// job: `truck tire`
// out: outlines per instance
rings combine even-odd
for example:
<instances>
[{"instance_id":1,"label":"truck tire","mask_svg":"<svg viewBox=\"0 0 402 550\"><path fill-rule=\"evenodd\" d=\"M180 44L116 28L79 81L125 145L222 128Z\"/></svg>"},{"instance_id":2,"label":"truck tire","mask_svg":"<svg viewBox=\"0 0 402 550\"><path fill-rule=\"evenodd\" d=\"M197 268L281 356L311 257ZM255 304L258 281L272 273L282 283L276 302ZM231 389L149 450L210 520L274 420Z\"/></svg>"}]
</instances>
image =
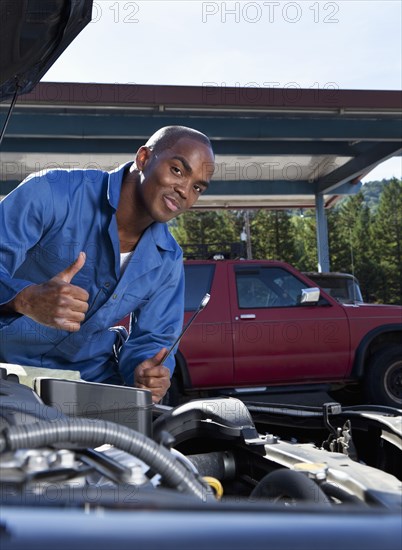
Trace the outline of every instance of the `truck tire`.
<instances>
[{"instance_id":1,"label":"truck tire","mask_svg":"<svg viewBox=\"0 0 402 550\"><path fill-rule=\"evenodd\" d=\"M368 399L373 403L402 408L402 346L396 345L390 345L389 347L385 347L375 353L371 359L366 373L365 388Z\"/></svg>"}]
</instances>

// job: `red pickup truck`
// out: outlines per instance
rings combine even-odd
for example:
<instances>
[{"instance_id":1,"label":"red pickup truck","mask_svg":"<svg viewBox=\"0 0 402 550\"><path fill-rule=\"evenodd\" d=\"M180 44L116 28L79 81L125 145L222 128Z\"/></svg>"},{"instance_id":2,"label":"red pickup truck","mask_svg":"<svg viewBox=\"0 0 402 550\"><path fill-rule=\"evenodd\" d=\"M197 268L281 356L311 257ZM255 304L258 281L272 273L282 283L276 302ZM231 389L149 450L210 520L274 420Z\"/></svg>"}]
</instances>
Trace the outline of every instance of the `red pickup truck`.
<instances>
[{"instance_id":1,"label":"red pickup truck","mask_svg":"<svg viewBox=\"0 0 402 550\"><path fill-rule=\"evenodd\" d=\"M245 391L254 387L261 391L290 385L299 387L324 385L337 388L351 384L360 384L364 390L366 400L373 403L402 407L402 306L340 303L321 289L317 298L300 299L306 290L317 286L314 282L291 266L280 261L222 260L218 261L185 261L186 288L185 323L194 313L206 292L212 295L209 304L196 318L180 342L170 395L173 402L186 393L192 395L214 393L215 389Z\"/></svg>"}]
</instances>

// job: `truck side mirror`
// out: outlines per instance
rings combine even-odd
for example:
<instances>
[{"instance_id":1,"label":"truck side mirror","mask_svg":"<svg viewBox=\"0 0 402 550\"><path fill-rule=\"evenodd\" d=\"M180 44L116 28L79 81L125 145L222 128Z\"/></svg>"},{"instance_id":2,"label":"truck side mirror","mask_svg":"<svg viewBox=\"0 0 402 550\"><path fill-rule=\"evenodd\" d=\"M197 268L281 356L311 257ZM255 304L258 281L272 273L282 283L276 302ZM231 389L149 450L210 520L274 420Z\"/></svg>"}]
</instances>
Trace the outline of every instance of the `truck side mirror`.
<instances>
[{"instance_id":1,"label":"truck side mirror","mask_svg":"<svg viewBox=\"0 0 402 550\"><path fill-rule=\"evenodd\" d=\"M312 288L306 288L301 290L300 303L301 304L311 304L318 303L318 302L320 298L320 290L317 286Z\"/></svg>"}]
</instances>

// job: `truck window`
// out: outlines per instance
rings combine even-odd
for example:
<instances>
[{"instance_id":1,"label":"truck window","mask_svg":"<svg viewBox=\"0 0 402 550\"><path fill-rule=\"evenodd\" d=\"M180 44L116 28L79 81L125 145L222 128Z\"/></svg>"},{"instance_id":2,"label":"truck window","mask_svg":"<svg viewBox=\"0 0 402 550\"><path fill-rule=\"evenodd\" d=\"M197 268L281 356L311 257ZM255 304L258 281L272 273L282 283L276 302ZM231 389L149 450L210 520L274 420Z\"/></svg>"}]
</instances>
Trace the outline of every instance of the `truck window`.
<instances>
[{"instance_id":1,"label":"truck window","mask_svg":"<svg viewBox=\"0 0 402 550\"><path fill-rule=\"evenodd\" d=\"M202 299L206 293L210 293L211 286L215 269L215 265L211 264L198 264L194 265L184 265L185 281L185 311L195 311L198 307Z\"/></svg>"},{"instance_id":2,"label":"truck window","mask_svg":"<svg viewBox=\"0 0 402 550\"><path fill-rule=\"evenodd\" d=\"M306 284L287 271L281 268L259 267L255 269L240 268L236 269L236 277L237 295L239 308L289 307L298 305L300 298L302 289L306 287Z\"/></svg>"},{"instance_id":3,"label":"truck window","mask_svg":"<svg viewBox=\"0 0 402 550\"><path fill-rule=\"evenodd\" d=\"M308 276L328 294L341 303L348 303L363 302L363 300L358 282L352 277L346 274L344 275L332 274L310 274L309 272Z\"/></svg>"}]
</instances>

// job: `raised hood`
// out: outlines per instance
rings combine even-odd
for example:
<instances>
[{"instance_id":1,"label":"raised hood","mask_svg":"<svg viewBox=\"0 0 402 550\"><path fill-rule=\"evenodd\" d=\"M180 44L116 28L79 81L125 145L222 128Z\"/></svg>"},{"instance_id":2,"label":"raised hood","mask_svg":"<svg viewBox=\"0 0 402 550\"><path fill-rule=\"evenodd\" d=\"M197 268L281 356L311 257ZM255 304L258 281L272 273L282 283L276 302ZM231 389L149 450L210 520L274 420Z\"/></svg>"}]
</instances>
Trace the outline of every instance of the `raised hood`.
<instances>
[{"instance_id":1,"label":"raised hood","mask_svg":"<svg viewBox=\"0 0 402 550\"><path fill-rule=\"evenodd\" d=\"M0 0L0 102L13 97L16 91L18 96L30 92L61 54L81 31L91 21L92 4L94 0Z\"/></svg>"}]
</instances>

